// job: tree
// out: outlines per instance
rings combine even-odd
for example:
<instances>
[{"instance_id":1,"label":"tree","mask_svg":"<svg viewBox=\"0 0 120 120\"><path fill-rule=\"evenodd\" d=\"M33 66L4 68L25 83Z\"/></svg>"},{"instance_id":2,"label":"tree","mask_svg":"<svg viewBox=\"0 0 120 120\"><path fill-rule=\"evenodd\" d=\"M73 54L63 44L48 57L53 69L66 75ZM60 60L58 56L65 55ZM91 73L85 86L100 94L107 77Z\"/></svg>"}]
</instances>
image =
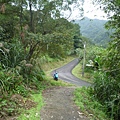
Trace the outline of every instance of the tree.
<instances>
[{"instance_id":1,"label":"tree","mask_svg":"<svg viewBox=\"0 0 120 120\"><path fill-rule=\"evenodd\" d=\"M59 56L65 56L68 51L70 51L73 45L73 36L76 36L74 31L78 30L79 32L79 28L76 27L71 23L67 20L63 18L61 18L61 10L69 10L71 11L70 7L73 3L76 4L78 3L77 0L65 0L67 1L55 0L50 1L48 0L29 0L27 3L26 0L17 0L19 1L14 0L10 0L6 1L2 0L1 5L0 3L1 11L0 17L1 29L1 33L0 33L2 37L0 38L2 42L6 42L7 40L6 48L10 48L12 51L11 47L12 43L14 46L18 42L20 46L22 49L22 57L24 53L24 57L18 60L26 59L29 63L31 59L34 55L35 53L37 56L40 51L48 52L51 56L52 50L55 51L55 49L60 48L59 53L55 53L58 54L62 54ZM10 60L9 65L15 60L11 59L16 57L13 55L11 51L8 59ZM16 62L13 66L17 65L17 63ZM44 46L50 46L48 47L43 48L45 47ZM57 55L53 55L54 57ZM15 50L19 51L18 49ZM49 47L49 52L48 50ZM18 63L19 64L20 60Z\"/></svg>"},{"instance_id":2,"label":"tree","mask_svg":"<svg viewBox=\"0 0 120 120\"><path fill-rule=\"evenodd\" d=\"M120 54L120 50L119 52L120 46L120 38L119 34L120 30L120 22L119 24L120 18L120 10L119 12L120 6L120 1L118 0L113 1L105 0L99 1L99 0L97 1L101 3L105 5L104 6L103 10L108 14L109 18L110 19L106 25L107 30L108 29L113 28L115 30L113 35L111 36L112 40L110 43L109 47L108 48L108 53L106 59L107 59L105 63L105 66L109 69L107 70L111 73L109 74L116 79L119 79L120 69L119 70L120 65L120 61L119 63L120 57L119 58ZM111 14L112 12L112 16Z\"/></svg>"},{"instance_id":3,"label":"tree","mask_svg":"<svg viewBox=\"0 0 120 120\"><path fill-rule=\"evenodd\" d=\"M12 93L16 94L20 94L24 96L28 96L28 89L29 85L33 87L33 86L37 89L42 89L39 87L41 80L44 80L44 73L40 65L37 60L46 55L48 55L51 57L60 59L64 57L70 53L73 48L73 38L75 34L74 31L74 25L67 20L61 17L61 10L65 10L70 9L71 4L76 2L78 0L1 0L0 3L0 79L0 87L1 95L0 93L1 99L1 108L2 112L1 113L4 119L7 114L11 115L11 108L16 111L17 110L13 108L19 108L9 103L12 100L8 98L12 95ZM5 100L3 100L7 97L7 101ZM5 105L4 101L6 101Z\"/></svg>"},{"instance_id":4,"label":"tree","mask_svg":"<svg viewBox=\"0 0 120 120\"><path fill-rule=\"evenodd\" d=\"M120 78L120 34L119 36L120 30L120 1L118 0L110 0L112 1L107 0L103 0L101 1L97 0L97 2L102 2L104 11L109 15L109 21L106 25L107 28L114 28L114 33L111 38L112 38L112 40L109 45L107 49L106 53L103 59L103 71L99 73L96 77L95 85L94 87L95 93L98 99L107 106L108 110L107 112L109 113L110 117L116 119L114 120L119 120L120 116L120 106L119 108L120 102L120 94L119 96L120 90L119 80ZM99 74L99 79L98 77Z\"/></svg>"}]
</instances>

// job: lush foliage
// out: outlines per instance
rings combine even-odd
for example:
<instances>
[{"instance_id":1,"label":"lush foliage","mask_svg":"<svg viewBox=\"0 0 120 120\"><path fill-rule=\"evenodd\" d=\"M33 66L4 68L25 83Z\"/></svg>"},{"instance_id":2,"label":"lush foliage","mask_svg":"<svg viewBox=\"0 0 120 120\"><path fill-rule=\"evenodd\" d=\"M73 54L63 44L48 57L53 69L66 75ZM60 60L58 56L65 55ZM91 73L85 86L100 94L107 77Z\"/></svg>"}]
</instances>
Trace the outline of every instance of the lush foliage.
<instances>
[{"instance_id":1,"label":"lush foliage","mask_svg":"<svg viewBox=\"0 0 120 120\"><path fill-rule=\"evenodd\" d=\"M35 119L33 120L40 120L40 116L39 112L41 108L43 105L43 100L41 92L40 94L33 94L31 98L31 99L35 100L33 101L37 103L37 106L35 103L35 106L31 109L30 109L26 112L23 110L22 114L16 119L21 120L29 120L27 119L31 120Z\"/></svg>"},{"instance_id":2,"label":"lush foliage","mask_svg":"<svg viewBox=\"0 0 120 120\"><path fill-rule=\"evenodd\" d=\"M66 56L71 54L74 50L74 36L80 37L80 31L78 32L79 28L75 25L66 19L61 17L61 10L67 11L67 10L71 11L70 5L74 4L75 5L79 3L79 6L82 1L80 3L76 0L68 0L64 1L58 0L17 0L1 0L0 3L0 106L1 104L0 111L0 118L4 117L6 113L6 116L14 113L12 112L16 112L19 107L19 103L13 100L11 104L11 98L13 94L18 94L25 97L30 95L28 93L33 90L40 90L44 88L44 84L42 88L43 82L45 85L45 78L46 80L45 74L42 68L41 69L41 64L46 64L44 63L50 61L55 58L56 60L65 58ZM53 82L52 84L57 84Z\"/></svg>"},{"instance_id":3,"label":"lush foliage","mask_svg":"<svg viewBox=\"0 0 120 120\"><path fill-rule=\"evenodd\" d=\"M59 1L29 0L28 2L24 1L26 0L18 1L11 0L5 1L4 0L0 2L0 56L0 63L1 69L5 70L6 72L11 71L15 71L16 75L15 76L19 75L23 77L23 81L25 84L29 84L35 76L38 80L43 80L44 73L41 69L40 65L37 64L37 58L41 58L46 55L47 55L53 58L57 58L60 59L66 57L66 55L69 55L74 48L74 36L80 36L80 30L78 34L78 32L73 32L78 30L78 29L74 24L70 23L67 19L61 18L60 13L61 10L66 9L66 7L70 10L69 4L70 6L72 3L76 4L77 2L76 0L72 1L73 0L66 1L63 5L63 1L57 0ZM9 76L5 76L5 78L9 78ZM15 70L11 70L11 68L13 69ZM37 68L35 67L38 66Z\"/></svg>"},{"instance_id":4,"label":"lush foliage","mask_svg":"<svg viewBox=\"0 0 120 120\"><path fill-rule=\"evenodd\" d=\"M115 79L110 77L110 74L101 72L97 73L95 75L95 79L94 83L95 81L94 88L94 95L101 103L105 105L107 109L107 114L111 117L109 118L113 118L118 119L119 115L119 110L120 98L119 93L120 85Z\"/></svg>"},{"instance_id":5,"label":"lush foliage","mask_svg":"<svg viewBox=\"0 0 120 120\"><path fill-rule=\"evenodd\" d=\"M105 112L106 109L105 106L104 106L97 101L98 100L93 97L92 96L93 92L92 94L93 91L92 88L87 88L83 87L81 88L77 88L74 93L75 97L75 103L80 107L81 113L82 114L84 114L88 116L88 118L92 119L91 120L95 119L102 120L110 120L107 116Z\"/></svg>"},{"instance_id":6,"label":"lush foliage","mask_svg":"<svg viewBox=\"0 0 120 120\"><path fill-rule=\"evenodd\" d=\"M112 31L114 30L110 29L112 30L107 30L105 29L105 25L107 22L107 20L91 19L85 17L84 19L80 20L76 20L75 23L78 23L80 26L82 35L88 38L89 38L92 43L97 45L106 47L108 43L110 40L110 35L112 35Z\"/></svg>"},{"instance_id":7,"label":"lush foliage","mask_svg":"<svg viewBox=\"0 0 120 120\"><path fill-rule=\"evenodd\" d=\"M115 30L114 33L111 38L112 38L112 40L109 45L109 46L106 51L102 56L102 64L101 69L100 71L96 73L95 78L94 91L95 89L94 94L99 101L103 104L107 106L107 113L111 116L109 117L116 119L114 120L119 120L120 116L120 94L119 96L120 90L120 82L119 84L120 76L120 38L119 34L120 30L120 22L119 24L120 16L120 10L119 12L120 6L120 1L118 0L111 1L107 0L104 0L100 1L98 0L96 1L102 3L104 7L103 6L104 11L108 14L109 18L109 20L107 24L106 25L107 28L112 28ZM102 9L102 6L101 7Z\"/></svg>"}]
</instances>

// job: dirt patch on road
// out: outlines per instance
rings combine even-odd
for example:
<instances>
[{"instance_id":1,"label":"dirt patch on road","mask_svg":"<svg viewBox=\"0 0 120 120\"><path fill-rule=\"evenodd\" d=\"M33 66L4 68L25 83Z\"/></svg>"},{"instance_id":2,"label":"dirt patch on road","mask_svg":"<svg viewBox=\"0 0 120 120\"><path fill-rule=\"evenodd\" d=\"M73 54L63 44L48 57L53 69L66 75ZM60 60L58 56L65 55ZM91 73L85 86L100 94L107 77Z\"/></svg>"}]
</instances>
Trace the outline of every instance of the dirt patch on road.
<instances>
[{"instance_id":1,"label":"dirt patch on road","mask_svg":"<svg viewBox=\"0 0 120 120\"><path fill-rule=\"evenodd\" d=\"M45 90L43 93L44 101L45 101L45 105L42 109L40 113L41 115L41 120L90 120L89 118L82 113L81 114L80 110L75 104L73 99L74 97L73 93L76 87L56 87L58 88L53 88Z\"/></svg>"}]
</instances>

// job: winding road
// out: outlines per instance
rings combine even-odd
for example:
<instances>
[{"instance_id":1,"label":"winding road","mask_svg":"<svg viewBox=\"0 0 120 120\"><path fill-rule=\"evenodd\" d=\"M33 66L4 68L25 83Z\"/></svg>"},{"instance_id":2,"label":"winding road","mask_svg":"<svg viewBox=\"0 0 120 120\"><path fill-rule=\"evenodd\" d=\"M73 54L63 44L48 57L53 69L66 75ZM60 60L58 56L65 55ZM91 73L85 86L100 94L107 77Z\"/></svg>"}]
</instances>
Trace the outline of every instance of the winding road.
<instances>
[{"instance_id":1,"label":"winding road","mask_svg":"<svg viewBox=\"0 0 120 120\"><path fill-rule=\"evenodd\" d=\"M75 59L69 63L57 69L55 69L52 73L53 76L55 70L58 72L59 78L61 80L65 81L66 82L70 82L68 83L74 84L78 86L90 86L91 84L82 80L81 80L73 75L72 73L72 69L79 63L79 59L75 58L77 59Z\"/></svg>"},{"instance_id":2,"label":"winding road","mask_svg":"<svg viewBox=\"0 0 120 120\"><path fill-rule=\"evenodd\" d=\"M59 79L73 84L77 86L56 87L53 87L46 90L43 93L44 98L45 106L43 106L40 112L41 118L41 120L90 120L89 116L87 116L83 113L81 113L81 111L78 106L77 107L73 100L74 96L74 91L77 87L86 86L90 86L91 84L87 82L81 80L72 75L71 71L79 62L79 60L77 59L75 59L69 63L65 65L60 68L56 69L57 73L58 71ZM53 75L55 70L51 73Z\"/></svg>"}]
</instances>

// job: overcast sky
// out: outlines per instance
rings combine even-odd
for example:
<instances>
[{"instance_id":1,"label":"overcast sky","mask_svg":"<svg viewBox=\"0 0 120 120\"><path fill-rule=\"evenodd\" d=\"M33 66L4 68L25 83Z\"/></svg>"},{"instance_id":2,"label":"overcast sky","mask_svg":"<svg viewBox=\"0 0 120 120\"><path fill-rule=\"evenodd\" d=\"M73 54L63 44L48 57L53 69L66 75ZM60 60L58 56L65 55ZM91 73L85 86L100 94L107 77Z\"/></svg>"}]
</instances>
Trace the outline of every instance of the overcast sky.
<instances>
[{"instance_id":1,"label":"overcast sky","mask_svg":"<svg viewBox=\"0 0 120 120\"><path fill-rule=\"evenodd\" d=\"M104 20L102 19L107 20L107 17L104 17L107 15L104 13L105 12L97 8L101 8L98 6L95 7L92 3L92 0L83 0L85 1L83 6L84 12L84 17L87 17L91 19L100 19ZM77 10L79 9L74 7L72 11L73 11L71 16L70 16L69 20L77 19L81 19L82 17L79 16L81 15L79 10ZM63 16L66 16L66 18L71 14L67 11L68 12L62 11L66 14Z\"/></svg>"},{"instance_id":2,"label":"overcast sky","mask_svg":"<svg viewBox=\"0 0 120 120\"><path fill-rule=\"evenodd\" d=\"M107 19L106 16L106 14L104 13L105 12L97 8L101 8L98 6L95 7L91 2L93 1L89 0L85 0L84 7L83 5L84 11L84 16L88 17L92 19L96 18L99 19Z\"/></svg>"}]
</instances>

